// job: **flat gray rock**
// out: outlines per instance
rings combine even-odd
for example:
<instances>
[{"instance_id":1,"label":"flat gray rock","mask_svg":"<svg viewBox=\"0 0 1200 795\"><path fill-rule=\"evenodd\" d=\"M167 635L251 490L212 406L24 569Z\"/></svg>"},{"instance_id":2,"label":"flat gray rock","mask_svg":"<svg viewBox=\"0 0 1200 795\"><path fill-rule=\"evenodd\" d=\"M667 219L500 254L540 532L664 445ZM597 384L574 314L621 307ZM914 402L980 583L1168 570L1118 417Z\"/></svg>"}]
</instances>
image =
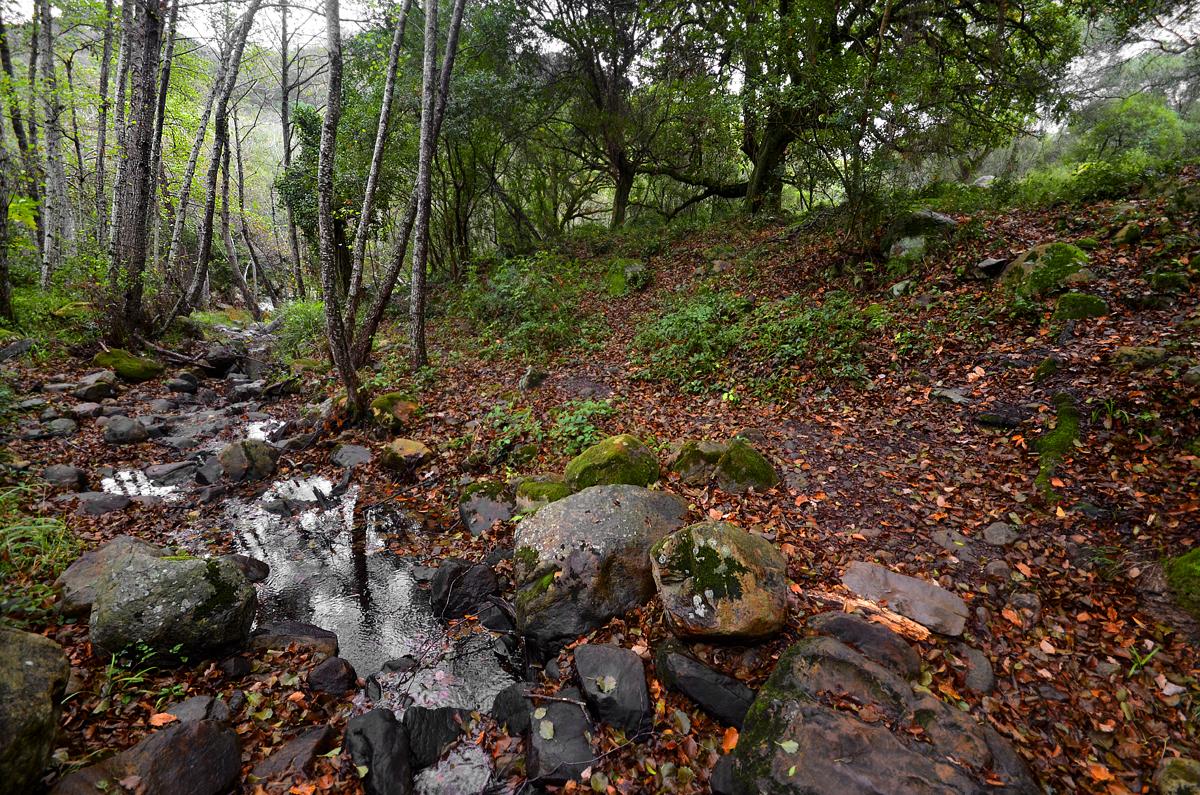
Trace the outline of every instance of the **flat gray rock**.
<instances>
[{"instance_id":1,"label":"flat gray rock","mask_svg":"<svg viewBox=\"0 0 1200 795\"><path fill-rule=\"evenodd\" d=\"M964 601L958 596L931 582L899 574L879 565L856 560L850 564L842 578L843 584L856 594L876 602L885 602L890 609L942 634L957 636L962 634L969 611Z\"/></svg>"}]
</instances>

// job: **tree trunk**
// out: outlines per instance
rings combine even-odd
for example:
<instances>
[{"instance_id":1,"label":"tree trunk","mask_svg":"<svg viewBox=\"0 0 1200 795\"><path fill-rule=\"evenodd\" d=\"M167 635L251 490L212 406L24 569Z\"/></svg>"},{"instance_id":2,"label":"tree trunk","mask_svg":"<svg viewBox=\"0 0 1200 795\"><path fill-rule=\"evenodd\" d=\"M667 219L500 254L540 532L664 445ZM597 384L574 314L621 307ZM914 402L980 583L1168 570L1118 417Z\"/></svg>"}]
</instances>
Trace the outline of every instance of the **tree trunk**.
<instances>
[{"instance_id":1,"label":"tree trunk","mask_svg":"<svg viewBox=\"0 0 1200 795\"><path fill-rule=\"evenodd\" d=\"M66 176L62 153L61 100L57 85L53 48L53 19L51 13L50 0L38 0L37 8L40 20L41 54L41 72L42 82L40 88L44 114L43 128L45 136L45 171L46 191L43 200L43 210L45 221L44 240L39 285L44 289L48 288L53 275L61 266L69 237Z\"/></svg>"},{"instance_id":2,"label":"tree trunk","mask_svg":"<svg viewBox=\"0 0 1200 795\"><path fill-rule=\"evenodd\" d=\"M394 94L398 61L403 42L408 14L413 0L405 0L398 19L389 51L389 57L375 141L357 227L355 234L351 263L351 272L345 322L352 342L355 319L361 299L363 270L366 252L366 247L384 151L388 139L391 110Z\"/></svg>"},{"instance_id":3,"label":"tree trunk","mask_svg":"<svg viewBox=\"0 0 1200 795\"><path fill-rule=\"evenodd\" d=\"M289 167L291 160L290 81L289 71L290 67L289 44L287 23L288 17L288 0L280 0L281 26L281 60L280 64L281 86L281 120L283 143L283 167L285 172ZM298 234L292 211L288 206L286 210L289 247L291 257L294 285L297 298L303 299L305 294Z\"/></svg>"},{"instance_id":4,"label":"tree trunk","mask_svg":"<svg viewBox=\"0 0 1200 795\"><path fill-rule=\"evenodd\" d=\"M179 0L174 0L171 4L171 10L167 25L165 48L160 76L159 87L155 117L152 162L152 185L158 185L163 172L162 153L162 142L165 119L167 93L169 89L174 56L174 51L179 9ZM157 266L160 252L159 242L162 220L158 211L159 201L159 191L152 188L150 203L150 218L152 226L151 262Z\"/></svg>"},{"instance_id":5,"label":"tree trunk","mask_svg":"<svg viewBox=\"0 0 1200 795\"><path fill-rule=\"evenodd\" d=\"M123 0L120 30L121 34L118 60L115 103L112 109L114 138L117 152L117 171L114 181L114 185L123 183L124 178L121 171L127 161L123 156L126 132L125 117L125 102L131 57L131 40L132 22L136 0ZM112 249L116 229L119 198L114 191L110 206L108 246ZM110 268L116 268L115 264L110 263Z\"/></svg>"},{"instance_id":6,"label":"tree trunk","mask_svg":"<svg viewBox=\"0 0 1200 795\"><path fill-rule=\"evenodd\" d=\"M111 257L116 266L116 278L110 286L113 307L120 310L109 330L113 342L126 343L142 330L144 321L142 301L147 250L147 223L153 180L151 166L162 31L162 21L157 0L136 0L135 21L130 51L131 97L129 112L130 126L125 135L125 145L121 154L121 179L114 187L117 209Z\"/></svg>"},{"instance_id":7,"label":"tree trunk","mask_svg":"<svg viewBox=\"0 0 1200 795\"><path fill-rule=\"evenodd\" d=\"M627 210L636 174L632 168L621 168L616 175L614 182L614 196L612 213L610 225L612 229L618 229L624 225L626 218Z\"/></svg>"},{"instance_id":8,"label":"tree trunk","mask_svg":"<svg viewBox=\"0 0 1200 795\"><path fill-rule=\"evenodd\" d=\"M8 85L6 92L9 114L23 170L20 181L24 193L34 204L34 218L36 234L36 244L40 259L41 249L43 244L40 181L36 153L28 138L20 103L15 90L16 81L6 27L0 16L0 59ZM9 188L10 194L14 187L10 183Z\"/></svg>"},{"instance_id":9,"label":"tree trunk","mask_svg":"<svg viewBox=\"0 0 1200 795\"><path fill-rule=\"evenodd\" d=\"M321 129L317 179L317 207L321 281L324 294L324 308L327 338L334 363L338 370L346 390L349 408L357 417L365 412L365 404L349 349L338 298L337 280L338 258L333 209L334 197L334 160L336 149L337 128L341 113L342 71L343 67L338 0L326 0L327 49L329 61L326 110Z\"/></svg>"},{"instance_id":10,"label":"tree trunk","mask_svg":"<svg viewBox=\"0 0 1200 795\"><path fill-rule=\"evenodd\" d=\"M229 209L230 195L230 147L226 146L222 156L221 215L221 231L225 249L228 267L245 304L256 321L261 321L261 315L256 298L251 292L243 276L231 230Z\"/></svg>"},{"instance_id":11,"label":"tree trunk","mask_svg":"<svg viewBox=\"0 0 1200 795\"><path fill-rule=\"evenodd\" d=\"M106 144L109 103L110 70L114 35L113 14L113 0L105 0L105 23L99 80L100 100L97 123L97 149L95 185L96 239L98 245L103 245L107 239L107 219L105 195L106 181Z\"/></svg>"},{"instance_id":12,"label":"tree trunk","mask_svg":"<svg viewBox=\"0 0 1200 795\"><path fill-rule=\"evenodd\" d=\"M432 192L431 169L435 147L434 130L437 32L438 28L436 0L429 0L425 5L424 51L422 85L422 107L418 154L418 168L416 182L417 212L415 222L416 239L413 252L410 299L410 365L415 370L428 364L425 334L425 295L430 233L430 216Z\"/></svg>"},{"instance_id":13,"label":"tree trunk","mask_svg":"<svg viewBox=\"0 0 1200 795\"><path fill-rule=\"evenodd\" d=\"M2 123L0 123L0 318L13 323L15 319L11 297L11 282L8 259L9 245L9 231L8 212L10 200L10 161Z\"/></svg>"},{"instance_id":14,"label":"tree trunk","mask_svg":"<svg viewBox=\"0 0 1200 795\"><path fill-rule=\"evenodd\" d=\"M256 279L261 276L273 304L277 307L280 302L280 297L255 251L246 218L244 169L242 155L241 138L238 128L236 115L234 121L234 151L237 176L238 211L240 234L246 247L253 271L256 275ZM256 288L254 295L257 305L258 293Z\"/></svg>"},{"instance_id":15,"label":"tree trunk","mask_svg":"<svg viewBox=\"0 0 1200 795\"><path fill-rule=\"evenodd\" d=\"M764 210L777 210L782 188L782 177L780 173L788 147L794 136L782 122L773 119L768 122L766 131L763 139L757 148L757 156L748 182L745 199L745 209L752 214L757 214Z\"/></svg>"}]
</instances>

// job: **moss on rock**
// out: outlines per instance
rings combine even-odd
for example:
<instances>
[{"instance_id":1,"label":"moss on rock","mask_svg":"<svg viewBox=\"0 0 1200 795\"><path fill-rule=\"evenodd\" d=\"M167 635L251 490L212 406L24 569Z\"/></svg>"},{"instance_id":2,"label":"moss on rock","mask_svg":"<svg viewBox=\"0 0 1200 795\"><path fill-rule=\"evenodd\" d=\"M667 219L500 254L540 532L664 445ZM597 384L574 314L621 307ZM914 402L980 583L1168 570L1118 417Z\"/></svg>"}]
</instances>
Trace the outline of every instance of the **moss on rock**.
<instances>
[{"instance_id":1,"label":"moss on rock","mask_svg":"<svg viewBox=\"0 0 1200 795\"><path fill-rule=\"evenodd\" d=\"M640 440L628 433L608 438L592 446L568 463L564 478L568 487L575 491L597 485L625 484L639 486L648 486L659 478L659 463L652 451Z\"/></svg>"},{"instance_id":2,"label":"moss on rock","mask_svg":"<svg viewBox=\"0 0 1200 795\"><path fill-rule=\"evenodd\" d=\"M429 458L432 454L429 448L418 440L400 438L394 440L385 446L381 454L380 463L384 468L399 472L408 472Z\"/></svg>"},{"instance_id":3,"label":"moss on rock","mask_svg":"<svg viewBox=\"0 0 1200 795\"><path fill-rule=\"evenodd\" d=\"M703 485L712 475L718 463L726 452L728 446L722 443L704 440L685 440L675 445L668 462L668 468L679 475L682 482L689 485Z\"/></svg>"},{"instance_id":4,"label":"moss on rock","mask_svg":"<svg viewBox=\"0 0 1200 795\"><path fill-rule=\"evenodd\" d=\"M571 492L570 488L563 482L559 480L542 480L531 478L523 481L517 486L516 493L518 507L524 510L534 509L567 497Z\"/></svg>"},{"instance_id":5,"label":"moss on rock","mask_svg":"<svg viewBox=\"0 0 1200 795\"><path fill-rule=\"evenodd\" d=\"M1141 240L1143 231L1140 225L1135 221L1130 221L1122 226L1113 236L1112 241L1118 245L1126 245L1135 243Z\"/></svg>"},{"instance_id":6,"label":"moss on rock","mask_svg":"<svg viewBox=\"0 0 1200 795\"><path fill-rule=\"evenodd\" d=\"M1070 292L1064 294L1059 298L1054 315L1054 319L1067 320L1091 318L1104 316L1109 313L1108 304L1100 297L1086 293Z\"/></svg>"},{"instance_id":7,"label":"moss on rock","mask_svg":"<svg viewBox=\"0 0 1200 795\"><path fill-rule=\"evenodd\" d=\"M1006 270L1004 279L1017 293L1030 297L1039 297L1056 291L1069 282L1073 276L1081 272L1089 260L1087 253L1071 243L1055 242L1037 246L1021 254Z\"/></svg>"},{"instance_id":8,"label":"moss on rock","mask_svg":"<svg viewBox=\"0 0 1200 795\"><path fill-rule=\"evenodd\" d=\"M1165 566L1167 581L1173 594L1181 606L1200 621L1200 546L1188 552L1168 561Z\"/></svg>"},{"instance_id":9,"label":"moss on rock","mask_svg":"<svg viewBox=\"0 0 1200 795\"><path fill-rule=\"evenodd\" d=\"M728 445L716 466L716 477L718 484L723 490L731 492L740 492L752 488L761 491L774 487L779 481L778 475L769 461L742 438L735 438Z\"/></svg>"},{"instance_id":10,"label":"moss on rock","mask_svg":"<svg viewBox=\"0 0 1200 795\"><path fill-rule=\"evenodd\" d=\"M389 430L401 430L409 424L419 409L418 404L414 402L405 394L398 392L392 392L378 396L370 402L370 409L373 421L380 426Z\"/></svg>"},{"instance_id":11,"label":"moss on rock","mask_svg":"<svg viewBox=\"0 0 1200 795\"><path fill-rule=\"evenodd\" d=\"M1049 378L1058 372L1060 364L1058 359L1053 356L1047 356L1039 364L1035 370L1034 375L1034 379L1035 383L1041 382Z\"/></svg>"},{"instance_id":12,"label":"moss on rock","mask_svg":"<svg viewBox=\"0 0 1200 795\"><path fill-rule=\"evenodd\" d=\"M1055 396L1057 418L1055 427L1043 435L1036 443L1039 454L1039 472L1035 479L1035 484L1041 493L1049 500L1055 500L1055 495L1051 482L1058 465L1074 445L1080 434L1080 423L1078 411L1071 396L1065 393L1061 393Z\"/></svg>"},{"instance_id":13,"label":"moss on rock","mask_svg":"<svg viewBox=\"0 0 1200 795\"><path fill-rule=\"evenodd\" d=\"M137 356L123 349L113 348L96 354L93 360L93 364L113 371L123 380L136 383L152 380L162 374L165 366L151 358Z\"/></svg>"},{"instance_id":14,"label":"moss on rock","mask_svg":"<svg viewBox=\"0 0 1200 795\"><path fill-rule=\"evenodd\" d=\"M1155 292L1166 293L1186 293L1189 288L1189 280L1187 275L1179 272L1163 271L1152 274L1149 278L1150 285Z\"/></svg>"}]
</instances>

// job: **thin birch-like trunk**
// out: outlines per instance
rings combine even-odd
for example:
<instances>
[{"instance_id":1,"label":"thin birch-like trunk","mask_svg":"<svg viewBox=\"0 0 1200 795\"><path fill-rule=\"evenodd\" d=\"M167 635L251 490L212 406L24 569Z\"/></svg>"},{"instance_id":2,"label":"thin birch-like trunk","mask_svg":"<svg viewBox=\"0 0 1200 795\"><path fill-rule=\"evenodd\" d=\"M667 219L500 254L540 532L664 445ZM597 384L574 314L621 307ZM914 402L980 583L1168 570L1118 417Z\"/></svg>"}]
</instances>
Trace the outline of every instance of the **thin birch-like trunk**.
<instances>
[{"instance_id":1,"label":"thin birch-like trunk","mask_svg":"<svg viewBox=\"0 0 1200 795\"><path fill-rule=\"evenodd\" d=\"M129 79L129 66L131 58L131 33L136 0L123 0L120 29L121 35L117 70L115 102L111 110L113 119L113 136L116 148L117 164L114 185L122 184L124 177L121 170L127 162L123 154L125 147L126 128L125 119L126 90ZM110 204L108 243L110 249L114 246L119 199L114 188ZM117 266L110 262L110 271Z\"/></svg>"},{"instance_id":2,"label":"thin birch-like trunk","mask_svg":"<svg viewBox=\"0 0 1200 795\"><path fill-rule=\"evenodd\" d=\"M433 129L437 59L438 6L436 0L429 0L425 5L425 20L422 89L422 107L418 153L418 166L415 191L417 207L411 277L409 323L410 365L415 370L428 364L425 335L425 294L429 241L429 232L432 191L431 169L435 145Z\"/></svg>"},{"instance_id":3,"label":"thin birch-like trunk","mask_svg":"<svg viewBox=\"0 0 1200 795\"><path fill-rule=\"evenodd\" d=\"M261 320L261 314L255 297L251 293L242 272L231 230L229 206L230 200L230 147L226 146L222 156L221 199L222 204L221 215L221 233L224 244L228 266L236 286L253 317L257 321Z\"/></svg>"},{"instance_id":4,"label":"thin birch-like trunk","mask_svg":"<svg viewBox=\"0 0 1200 795\"><path fill-rule=\"evenodd\" d=\"M43 106L43 127L45 138L45 176L46 190L43 198L44 230L45 242L43 247L39 285L44 289L48 288L53 274L61 267L66 246L70 237L68 218L66 174L62 155L61 98L58 91L53 47L54 29L50 0L39 0L37 8L40 19L41 55L41 85L39 90Z\"/></svg>"},{"instance_id":5,"label":"thin birch-like trunk","mask_svg":"<svg viewBox=\"0 0 1200 795\"><path fill-rule=\"evenodd\" d=\"M151 162L153 186L158 186L163 169L162 160L162 142L166 108L166 100L171 78L179 8L179 0L173 0L168 20L163 61L160 73L159 91L156 108L152 158ZM152 227L150 257L152 267L159 265L161 218L158 211L160 191L156 188L151 190L150 205L150 220Z\"/></svg>"},{"instance_id":6,"label":"thin birch-like trunk","mask_svg":"<svg viewBox=\"0 0 1200 795\"><path fill-rule=\"evenodd\" d=\"M288 0L280 0L281 24L281 59L280 63L281 107L280 111L283 142L283 167L285 172L290 166L292 145L290 109L290 63L288 29ZM304 299L305 293L298 233L290 206L285 208L287 222L289 247L292 262L293 280L297 298Z\"/></svg>"},{"instance_id":7,"label":"thin birch-like trunk","mask_svg":"<svg viewBox=\"0 0 1200 795\"><path fill-rule=\"evenodd\" d=\"M97 150L95 184L96 238L97 245L103 245L107 238L107 219L105 195L107 174L106 149L107 128L110 99L109 95L110 71L114 36L113 13L113 0L105 0L105 23L99 79L100 104L98 109L97 130Z\"/></svg>"}]
</instances>

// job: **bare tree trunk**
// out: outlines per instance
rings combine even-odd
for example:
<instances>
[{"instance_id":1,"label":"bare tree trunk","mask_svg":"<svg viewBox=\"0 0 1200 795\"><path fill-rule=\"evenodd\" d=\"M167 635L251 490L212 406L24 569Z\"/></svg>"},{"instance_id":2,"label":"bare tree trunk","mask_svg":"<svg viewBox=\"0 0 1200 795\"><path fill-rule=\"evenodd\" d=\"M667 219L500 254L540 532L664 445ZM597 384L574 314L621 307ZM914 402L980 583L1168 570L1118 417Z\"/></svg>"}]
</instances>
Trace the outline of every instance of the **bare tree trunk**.
<instances>
[{"instance_id":1,"label":"bare tree trunk","mask_svg":"<svg viewBox=\"0 0 1200 795\"><path fill-rule=\"evenodd\" d=\"M256 279L261 276L273 304L278 307L280 301L280 297L256 253L246 218L245 201L245 186L241 139L238 128L237 119L235 115L234 120L234 151L237 175L238 209L240 233L247 250ZM253 293L257 304L258 292L256 288Z\"/></svg>"},{"instance_id":2,"label":"bare tree trunk","mask_svg":"<svg viewBox=\"0 0 1200 795\"><path fill-rule=\"evenodd\" d=\"M105 23L102 56L99 79L100 85L100 101L97 123L97 159L95 181L96 240L98 245L103 245L107 238L107 219L105 195L106 181L106 144L109 103L109 84L114 32L113 18L113 0L105 0Z\"/></svg>"},{"instance_id":3,"label":"bare tree trunk","mask_svg":"<svg viewBox=\"0 0 1200 795\"><path fill-rule=\"evenodd\" d=\"M280 0L281 26L281 60L280 64L281 86L281 119L283 142L283 167L285 171L290 167L292 146L290 110L290 62L287 20L288 4L287 0ZM298 234L293 214L290 207L285 208L287 218L288 236L292 265L294 286L298 298L303 299L305 294Z\"/></svg>"},{"instance_id":4,"label":"bare tree trunk","mask_svg":"<svg viewBox=\"0 0 1200 795\"><path fill-rule=\"evenodd\" d=\"M46 167L45 171L46 191L43 201L43 211L45 219L45 241L41 263L40 286L44 289L48 287L53 274L61 267L65 248L70 238L68 219L66 176L62 153L61 101L57 85L53 48L53 19L51 13L50 0L38 0L37 8L40 20L42 83L40 89L44 112L45 154Z\"/></svg>"},{"instance_id":5,"label":"bare tree trunk","mask_svg":"<svg viewBox=\"0 0 1200 795\"><path fill-rule=\"evenodd\" d=\"M86 193L86 185L84 163L81 139L76 109L77 103L72 99L69 106L70 112L72 133L71 137L76 161L76 178L78 185L78 201L82 201ZM65 62L65 70L67 79L68 93L73 99L75 95L74 72L74 53ZM67 208L71 228L78 228L79 219L75 209L76 204L68 203Z\"/></svg>"},{"instance_id":6,"label":"bare tree trunk","mask_svg":"<svg viewBox=\"0 0 1200 795\"><path fill-rule=\"evenodd\" d=\"M255 297L251 293L243 275L231 231L229 210L230 194L230 162L231 148L226 145L222 158L222 174L221 197L222 204L221 219L221 231L226 253L227 262L235 283L242 297L253 317L256 321L261 320L261 314Z\"/></svg>"},{"instance_id":7,"label":"bare tree trunk","mask_svg":"<svg viewBox=\"0 0 1200 795\"><path fill-rule=\"evenodd\" d=\"M36 241L39 257L43 246L40 180L36 153L28 138L20 102L15 89L16 82L8 36L2 17L0 17L0 59L8 84L6 92L10 118L21 161L23 173L20 179L24 194L34 202L34 218L36 234Z\"/></svg>"},{"instance_id":8,"label":"bare tree trunk","mask_svg":"<svg viewBox=\"0 0 1200 795\"><path fill-rule=\"evenodd\" d=\"M115 102L112 109L114 138L118 158L114 185L122 183L124 178L121 171L127 161L122 155L126 145L125 105L127 85L129 81L130 62L132 58L130 36L136 0L123 0L120 28L121 37L118 59ZM119 197L114 192L111 199L108 234L108 243L110 250L113 246L116 229ZM110 268L117 266L110 264Z\"/></svg>"},{"instance_id":9,"label":"bare tree trunk","mask_svg":"<svg viewBox=\"0 0 1200 795\"><path fill-rule=\"evenodd\" d=\"M339 302L337 285L338 255L333 216L334 190L334 159L336 148L337 128L341 113L342 59L339 6L339 0L326 0L327 51L329 60L326 110L320 139L317 181L317 207L321 278L324 295L324 307L327 337L332 357L346 389L349 407L358 416L365 411L365 405L348 345Z\"/></svg>"},{"instance_id":10,"label":"bare tree trunk","mask_svg":"<svg viewBox=\"0 0 1200 795\"><path fill-rule=\"evenodd\" d=\"M390 117L394 94L398 62L412 0L405 0L397 22L390 48L383 95L374 146L354 241L351 264L351 274L346 314L346 324L352 340L355 321L361 298L363 265L365 260L367 239L374 207L380 169L389 133Z\"/></svg>"},{"instance_id":11,"label":"bare tree trunk","mask_svg":"<svg viewBox=\"0 0 1200 795\"><path fill-rule=\"evenodd\" d=\"M373 340L390 300L406 258L407 250L417 213L417 192L414 188L405 212L397 242L392 252L388 269L377 291L361 330L355 337L354 360L357 366L363 366L370 354ZM441 68L436 104L432 139L436 142L443 122L449 95L450 81L456 55L458 38L466 0L455 0Z\"/></svg>"},{"instance_id":12,"label":"bare tree trunk","mask_svg":"<svg viewBox=\"0 0 1200 795\"><path fill-rule=\"evenodd\" d=\"M0 123L0 317L10 322L16 322L11 297L11 280L8 260L9 242L9 233L8 212L10 200L10 162L2 123Z\"/></svg>"},{"instance_id":13,"label":"bare tree trunk","mask_svg":"<svg viewBox=\"0 0 1200 795\"><path fill-rule=\"evenodd\" d=\"M113 311L118 314L109 330L110 338L117 342L129 342L144 326L143 298L144 274L147 257L147 219L154 176L150 169L153 150L153 137L162 31L158 0L133 0L136 4L133 28L126 33L130 43L131 97L129 115L130 127L126 133L121 159L123 164L119 171L122 179L113 186L117 202L116 222L110 255L115 267L115 277L110 285Z\"/></svg>"},{"instance_id":14,"label":"bare tree trunk","mask_svg":"<svg viewBox=\"0 0 1200 795\"><path fill-rule=\"evenodd\" d=\"M162 141L165 118L167 93L170 85L179 8L179 0L173 0L167 26L164 55L160 75L159 90L156 109L151 172L153 185L157 185L163 170L162 165ZM159 205L159 191L152 188L150 202L150 219L152 226L151 264L158 265L160 250L159 246L161 219L158 209Z\"/></svg>"},{"instance_id":15,"label":"bare tree trunk","mask_svg":"<svg viewBox=\"0 0 1200 795\"><path fill-rule=\"evenodd\" d=\"M416 184L417 210L415 225L416 238L413 253L410 298L410 365L415 370L428 364L425 334L425 296L429 243L430 214L432 193L431 171L435 144L433 127L437 62L438 7L436 0L429 0L425 5L424 54L423 58L422 101Z\"/></svg>"}]
</instances>

